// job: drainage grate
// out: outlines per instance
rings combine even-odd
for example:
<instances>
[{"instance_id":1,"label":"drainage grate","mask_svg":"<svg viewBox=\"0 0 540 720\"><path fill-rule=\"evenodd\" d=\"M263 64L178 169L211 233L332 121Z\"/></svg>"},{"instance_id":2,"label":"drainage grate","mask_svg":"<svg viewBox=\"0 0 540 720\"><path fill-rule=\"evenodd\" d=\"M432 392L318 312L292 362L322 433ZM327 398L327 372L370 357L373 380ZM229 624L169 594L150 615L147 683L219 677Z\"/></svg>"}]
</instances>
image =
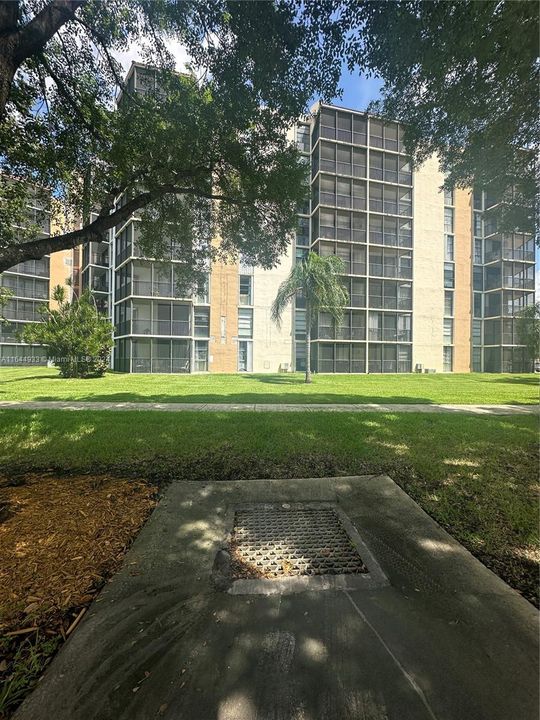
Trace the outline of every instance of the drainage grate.
<instances>
[{"instance_id":1,"label":"drainage grate","mask_svg":"<svg viewBox=\"0 0 540 720\"><path fill-rule=\"evenodd\" d=\"M263 505L236 510L230 548L233 578L273 578L297 576L342 575L360 574L368 571L344 527L336 511L331 507L314 504L303 504L302 506L274 505Z\"/></svg>"}]
</instances>

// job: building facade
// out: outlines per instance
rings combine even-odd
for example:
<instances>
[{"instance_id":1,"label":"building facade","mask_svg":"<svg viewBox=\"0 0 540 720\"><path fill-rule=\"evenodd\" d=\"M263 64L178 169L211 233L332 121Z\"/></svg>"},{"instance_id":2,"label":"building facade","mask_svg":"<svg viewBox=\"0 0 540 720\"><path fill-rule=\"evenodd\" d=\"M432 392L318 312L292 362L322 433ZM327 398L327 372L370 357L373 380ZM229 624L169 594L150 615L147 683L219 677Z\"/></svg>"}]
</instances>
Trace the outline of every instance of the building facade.
<instances>
[{"instance_id":1,"label":"building facade","mask_svg":"<svg viewBox=\"0 0 540 720\"><path fill-rule=\"evenodd\" d=\"M66 284L67 278L71 278L73 273L73 251L60 251L36 260L28 260L19 264L0 274L0 286L9 289L11 296L2 312L6 321L0 324L0 366L19 365L43 365L47 362L42 346L28 344L22 341L21 334L27 324L41 322L42 318L39 308L44 305L53 306L55 302L51 297L51 293L55 286L61 285L70 291ZM28 221L33 225L38 225L41 231L39 237L48 237L51 233L51 210L49 202L44 203L42 193L31 192L28 207ZM53 233L55 228L53 219Z\"/></svg>"},{"instance_id":2,"label":"building facade","mask_svg":"<svg viewBox=\"0 0 540 720\"><path fill-rule=\"evenodd\" d=\"M525 353L517 338L514 315L534 298L534 249L532 237L518 234L502 236L483 218L492 200L486 193L441 191L444 179L435 157L414 170L404 148L402 127L363 112L317 103L309 115L290 130L310 171L310 199L299 209L297 230L278 267L270 271L239 264L212 264L204 287L193 297L177 297L176 260L157 261L143 256L137 244L138 220L134 217L115 229L108 238L82 251L81 284L92 289L102 310L110 312L114 325L113 367L123 372L273 372L305 369L305 310L300 296L279 329L271 320L270 309L280 283L309 251L342 258L345 270L343 278L349 299L342 323L337 327L328 313L321 313L313 330L312 370L322 373L354 373L520 371L529 369ZM152 81L147 68L134 64L127 79L130 88L143 93Z\"/></svg>"},{"instance_id":3,"label":"building facade","mask_svg":"<svg viewBox=\"0 0 540 720\"><path fill-rule=\"evenodd\" d=\"M300 211L294 256L299 260L308 250L341 257L345 268L344 283L350 298L342 324L337 327L328 313L321 313L314 331L312 369L319 372L341 372L374 373L424 371L447 372L523 372L531 367L516 332L516 314L527 305L534 303L534 238L522 233L500 234L489 212L498 202L484 191L441 191L444 179L435 157L414 170L403 146L403 132L399 124L360 112L320 103L312 107L312 115L296 127L296 141L311 167L311 204ZM305 314L300 297L295 305L294 368L305 368Z\"/></svg>"}]
</instances>

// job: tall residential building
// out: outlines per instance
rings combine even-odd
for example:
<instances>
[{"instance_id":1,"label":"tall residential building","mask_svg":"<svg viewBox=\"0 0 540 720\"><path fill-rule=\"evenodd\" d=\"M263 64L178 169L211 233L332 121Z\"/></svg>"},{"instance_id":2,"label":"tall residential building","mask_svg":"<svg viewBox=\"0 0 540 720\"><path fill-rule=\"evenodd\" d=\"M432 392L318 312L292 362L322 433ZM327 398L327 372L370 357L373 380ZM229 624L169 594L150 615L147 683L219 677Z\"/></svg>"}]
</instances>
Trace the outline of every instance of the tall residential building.
<instances>
[{"instance_id":1,"label":"tall residential building","mask_svg":"<svg viewBox=\"0 0 540 720\"><path fill-rule=\"evenodd\" d=\"M297 230L278 268L268 271L242 265L212 264L205 287L194 297L179 297L175 278L179 266L172 247L169 261L144 257L138 245L138 222L136 215L114 229L108 238L83 250L81 282L110 313L114 323L113 367L123 372L273 372L305 369L305 310L300 296L279 329L272 323L269 311L279 286L294 265L310 251L342 257L345 269L343 280L350 298L342 323L336 327L330 315L321 312L313 332L312 370L323 373L520 371L528 369L523 347L518 344L513 317L517 311L534 300L534 257L532 237L521 234L499 235L484 214L493 201L486 193L441 192L444 179L435 157L414 170L403 146L403 132L399 124L359 111L319 103L290 132L310 169L310 199L299 209ZM134 62L125 81L132 91L143 92L155 86L152 71Z\"/></svg>"},{"instance_id":2,"label":"tall residential building","mask_svg":"<svg viewBox=\"0 0 540 720\"><path fill-rule=\"evenodd\" d=\"M496 224L487 210L498 202L486 192L441 192L444 178L434 157L413 171L403 145L403 132L399 124L360 112L319 103L314 106L311 117L297 126L297 141L302 152L309 153L311 172L311 205L299 214L299 228L295 241L295 256L300 259L309 248L322 255L338 254L345 264L344 283L349 293L349 303L342 323L337 328L328 313L321 313L315 331L313 369L320 372L406 372L426 370L441 372L520 372L531 368L516 332L515 313L534 301L534 239L524 233L498 234ZM300 368L305 362L305 320L300 298L295 313L295 367Z\"/></svg>"},{"instance_id":3,"label":"tall residential building","mask_svg":"<svg viewBox=\"0 0 540 720\"><path fill-rule=\"evenodd\" d=\"M292 262L289 254L284 257L279 268L269 271L242 265L212 264L206 284L193 297L180 297L176 278L181 262L174 259L174 247L169 260L159 261L144 256L138 245L139 221L136 214L111 232L108 250L106 241L99 243L101 250L92 247L83 257L82 274L83 286L90 286L97 297L105 297L107 270L105 263L107 256L110 270L110 288L108 296L114 324L113 368L123 372L162 373L261 371L275 372L282 368L290 369L292 346L292 312L279 330L270 321L270 307L280 283L288 274ZM144 66L133 62L125 83L132 92L144 92L154 87L154 75Z\"/></svg>"},{"instance_id":4,"label":"tall residential building","mask_svg":"<svg viewBox=\"0 0 540 720\"><path fill-rule=\"evenodd\" d=\"M19 335L27 324L42 321L39 307L45 304L52 306L55 301L50 298L53 287L57 285L65 285L67 278L73 275L73 251L60 251L37 260L29 260L21 263L0 274L0 285L11 291L12 295L3 311L6 322L0 323L0 366L34 364L47 364L42 346L25 344ZM43 204L42 193L32 192L28 206L28 219L30 223L39 225L41 229L40 237L48 237L51 232L51 215L49 203Z\"/></svg>"}]
</instances>

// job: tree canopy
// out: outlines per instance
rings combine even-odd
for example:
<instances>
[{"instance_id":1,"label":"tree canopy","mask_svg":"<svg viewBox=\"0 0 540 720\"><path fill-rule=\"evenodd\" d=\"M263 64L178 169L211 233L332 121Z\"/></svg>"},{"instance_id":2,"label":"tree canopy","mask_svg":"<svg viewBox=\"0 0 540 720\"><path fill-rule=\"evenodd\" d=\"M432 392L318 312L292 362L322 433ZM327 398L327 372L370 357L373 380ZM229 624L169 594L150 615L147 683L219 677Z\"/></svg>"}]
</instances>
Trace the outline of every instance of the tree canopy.
<instances>
[{"instance_id":1,"label":"tree canopy","mask_svg":"<svg viewBox=\"0 0 540 720\"><path fill-rule=\"evenodd\" d=\"M354 72L377 73L384 81L383 100L373 109L405 124L407 147L418 162L438 152L450 186L490 186L495 194L518 184L520 203L531 218L536 190L534 155L538 147L538 5L532 2L503 0L394 0L337 0L237 2L233 0L108 0L0 0L0 170L23 189L26 183L50 188L74 216L88 219L91 209L99 213L82 231L55 233L54 242L35 242L27 235L14 237L5 218L17 221L15 210L22 207L15 190L0 213L0 271L24 259L96 239L135 210L142 214L145 247L159 257L158 228L187 247L194 236L205 243L219 225L224 253L242 252L267 268L274 263L285 242L285 231L292 229L301 176L298 159L282 137L286 129L316 97L329 100L337 96L343 62ZM136 96L125 84L115 54L134 44L145 47L145 60L158 71L160 92ZM171 38L185 47L192 62L191 80L173 75L174 60L166 45ZM118 90L126 101L119 113L113 110ZM118 208L114 201L123 193L130 201ZM220 199L209 212L209 194Z\"/></svg>"},{"instance_id":2,"label":"tree canopy","mask_svg":"<svg viewBox=\"0 0 540 720\"><path fill-rule=\"evenodd\" d=\"M341 39L331 33L315 42L314 29L300 20L294 2L250 3L219 0L175 2L168 0L29 0L0 3L0 122L1 170L21 189L26 182L52 189L76 216L87 219L92 209L99 215L82 230L57 235L52 239L15 241L7 226L6 215L13 217L14 201L8 213L0 213L0 271L24 259L96 239L137 210L143 214L145 247L159 257L158 228L188 248L193 235L206 244L219 225L222 253L241 252L266 268L275 263L295 222L294 209L303 192L304 169L295 150L285 141L284 132L314 95L334 96L341 66L336 61ZM146 47L146 61L156 69L159 90L138 95L125 86L115 54L135 42ZM173 73L174 61L165 43L171 37L185 45L196 70L187 78ZM114 109L115 92L123 93L119 112ZM114 203L122 193L130 200L120 208ZM213 212L209 210L208 199L218 199Z\"/></svg>"},{"instance_id":3,"label":"tree canopy","mask_svg":"<svg viewBox=\"0 0 540 720\"><path fill-rule=\"evenodd\" d=\"M525 345L527 357L531 365L531 369L534 369L534 363L540 356L540 302L536 302L536 304L530 305L523 309L517 316L517 333L521 344Z\"/></svg>"}]
</instances>

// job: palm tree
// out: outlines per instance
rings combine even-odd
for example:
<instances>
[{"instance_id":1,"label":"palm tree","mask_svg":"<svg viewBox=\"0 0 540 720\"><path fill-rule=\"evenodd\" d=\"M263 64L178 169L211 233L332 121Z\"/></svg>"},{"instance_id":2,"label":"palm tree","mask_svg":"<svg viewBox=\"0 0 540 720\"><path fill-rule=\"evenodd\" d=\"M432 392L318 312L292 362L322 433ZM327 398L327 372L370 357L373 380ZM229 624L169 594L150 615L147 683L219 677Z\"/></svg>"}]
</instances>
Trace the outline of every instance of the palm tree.
<instances>
[{"instance_id":1,"label":"palm tree","mask_svg":"<svg viewBox=\"0 0 540 720\"><path fill-rule=\"evenodd\" d=\"M281 284L271 309L272 320L280 327L285 309L300 292L305 299L306 321L306 364L305 383L311 383L311 329L320 311L328 312L333 318L337 325L342 321L345 307L348 301L348 295L339 277L344 270L343 260L336 256L321 257L311 251L305 258L294 266L286 280Z\"/></svg>"}]
</instances>

